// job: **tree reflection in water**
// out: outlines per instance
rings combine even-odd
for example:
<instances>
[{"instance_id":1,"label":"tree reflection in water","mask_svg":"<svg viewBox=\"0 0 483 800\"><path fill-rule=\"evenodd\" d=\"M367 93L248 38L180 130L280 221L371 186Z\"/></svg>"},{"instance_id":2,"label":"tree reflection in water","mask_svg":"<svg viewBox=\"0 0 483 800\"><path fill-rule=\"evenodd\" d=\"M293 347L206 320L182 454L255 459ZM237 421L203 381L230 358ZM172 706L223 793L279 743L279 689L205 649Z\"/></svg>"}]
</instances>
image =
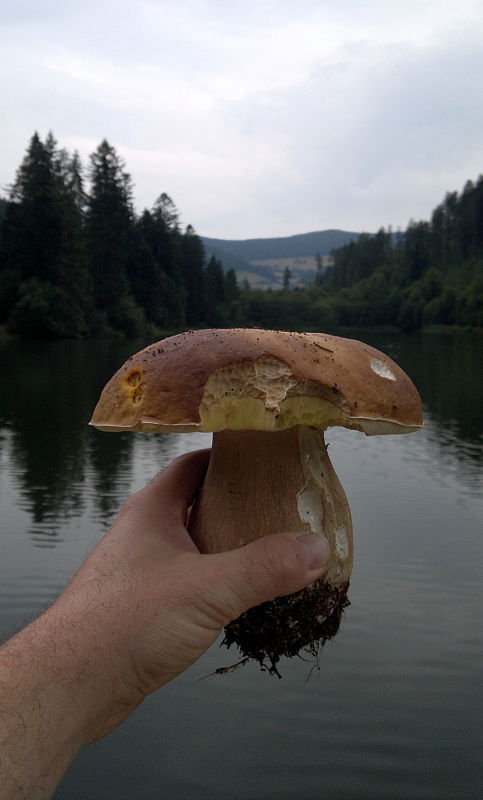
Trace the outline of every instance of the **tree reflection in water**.
<instances>
[{"instance_id":1,"label":"tree reflection in water","mask_svg":"<svg viewBox=\"0 0 483 800\"><path fill-rule=\"evenodd\" d=\"M8 341L0 349L3 390L0 399L0 445L6 451L24 509L31 518L30 535L54 542L64 520L86 514L86 504L91 503L96 520L108 525L131 486L135 448L140 435L125 433L107 435L89 427L88 422L100 392L106 381L128 356L143 346L141 342L104 340L100 341ZM422 396L427 420L425 429L426 453L433 453L427 467L436 471L444 463L470 491L481 489L481 463L483 459L483 418L480 411L483 398L483 338L466 335L429 335L359 334L354 331L351 336L364 339L394 358L413 379ZM142 445L154 465L166 460L167 444L145 435Z\"/></svg>"}]
</instances>

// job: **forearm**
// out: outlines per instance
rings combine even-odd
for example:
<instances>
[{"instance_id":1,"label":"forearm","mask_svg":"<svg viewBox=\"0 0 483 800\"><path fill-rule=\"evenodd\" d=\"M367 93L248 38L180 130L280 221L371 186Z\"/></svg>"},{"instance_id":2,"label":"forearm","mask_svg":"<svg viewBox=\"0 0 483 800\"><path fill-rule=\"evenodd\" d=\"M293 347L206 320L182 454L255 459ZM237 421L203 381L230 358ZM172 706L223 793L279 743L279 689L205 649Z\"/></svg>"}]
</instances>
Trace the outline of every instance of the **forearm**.
<instances>
[{"instance_id":1,"label":"forearm","mask_svg":"<svg viewBox=\"0 0 483 800\"><path fill-rule=\"evenodd\" d=\"M2 798L38 800L51 797L59 781L80 748L95 736L95 731L106 712L106 684L101 665L96 664L96 644L85 631L76 629L75 615L71 618L55 606L0 648L0 782Z\"/></svg>"},{"instance_id":2,"label":"forearm","mask_svg":"<svg viewBox=\"0 0 483 800\"><path fill-rule=\"evenodd\" d=\"M47 800L80 748L110 733L148 695L185 670L214 642L222 627L254 605L300 590L321 577L329 558L327 542L319 535L307 536L288 533L260 539L234 552L200 555L183 524L207 465L208 452L199 452L179 458L124 506L115 522L50 609L0 649L0 774L1 800Z\"/></svg>"}]
</instances>

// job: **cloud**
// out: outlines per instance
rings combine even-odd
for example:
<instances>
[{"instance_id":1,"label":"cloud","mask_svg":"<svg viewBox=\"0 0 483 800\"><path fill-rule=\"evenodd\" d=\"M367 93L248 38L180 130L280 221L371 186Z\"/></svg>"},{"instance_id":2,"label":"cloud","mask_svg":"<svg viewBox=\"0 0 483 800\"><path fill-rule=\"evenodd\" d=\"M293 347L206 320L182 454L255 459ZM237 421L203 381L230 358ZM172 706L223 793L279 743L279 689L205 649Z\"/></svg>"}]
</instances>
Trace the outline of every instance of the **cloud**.
<instances>
[{"instance_id":1,"label":"cloud","mask_svg":"<svg viewBox=\"0 0 483 800\"><path fill-rule=\"evenodd\" d=\"M9 114L3 128L0 185L10 183L32 133L53 130L61 145L79 149L84 160L104 136L118 149L134 179L137 207L150 206L162 190L174 197L184 218L204 234L231 237L282 235L326 227L373 230L382 225L406 226L409 217L426 217L447 190L457 188L481 170L480 151L483 123L478 107L482 61L483 14L477 0L442 0L438 4L412 0L389 7L379 0L340 3L300 0L295 11L291 0L225 3L221 0L101 0L75 5L53 0L39 4L18 0L3 17L0 87Z\"/></svg>"},{"instance_id":2,"label":"cloud","mask_svg":"<svg viewBox=\"0 0 483 800\"><path fill-rule=\"evenodd\" d=\"M265 116L274 130L283 130L290 140L289 152L286 157L297 177L286 182L283 177L277 188L278 200L282 197L293 218L306 229L335 226L371 230L380 225L406 225L410 217L426 217L447 190L460 187L467 177L476 177L481 169L481 138L483 123L476 101L483 63L479 36L466 36L464 40L446 41L427 47L405 42L396 46L361 44L342 47L332 62L319 67L304 84L289 92L261 98L245 111L252 126Z\"/></svg>"}]
</instances>

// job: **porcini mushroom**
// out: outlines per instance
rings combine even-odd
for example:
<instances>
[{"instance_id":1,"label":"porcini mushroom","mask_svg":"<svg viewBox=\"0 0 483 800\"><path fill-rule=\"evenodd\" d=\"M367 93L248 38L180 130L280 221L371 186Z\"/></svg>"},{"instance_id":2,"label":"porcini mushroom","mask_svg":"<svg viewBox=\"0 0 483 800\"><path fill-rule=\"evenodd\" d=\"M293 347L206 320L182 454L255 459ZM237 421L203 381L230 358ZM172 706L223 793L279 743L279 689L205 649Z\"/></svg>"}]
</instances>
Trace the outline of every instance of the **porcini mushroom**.
<instances>
[{"instance_id":1,"label":"porcini mushroom","mask_svg":"<svg viewBox=\"0 0 483 800\"><path fill-rule=\"evenodd\" d=\"M347 594L352 564L352 527L349 507L343 490L330 461L324 439L324 429L337 424L369 435L412 432L422 426L421 402L415 386L401 368L384 354L359 341L322 334L270 331L258 329L194 330L152 344L129 359L108 382L94 411L91 424L104 431L145 431L159 433L200 431L213 432L212 455L201 493L190 514L190 533L203 554L235 549L258 537L282 531L303 531L325 534L331 547L331 559L323 578L301 592L256 607L229 624L224 632L226 645L236 643L244 657L254 658L273 672L281 655L294 655L304 648L313 649L337 632L343 608L348 604Z\"/></svg>"}]
</instances>

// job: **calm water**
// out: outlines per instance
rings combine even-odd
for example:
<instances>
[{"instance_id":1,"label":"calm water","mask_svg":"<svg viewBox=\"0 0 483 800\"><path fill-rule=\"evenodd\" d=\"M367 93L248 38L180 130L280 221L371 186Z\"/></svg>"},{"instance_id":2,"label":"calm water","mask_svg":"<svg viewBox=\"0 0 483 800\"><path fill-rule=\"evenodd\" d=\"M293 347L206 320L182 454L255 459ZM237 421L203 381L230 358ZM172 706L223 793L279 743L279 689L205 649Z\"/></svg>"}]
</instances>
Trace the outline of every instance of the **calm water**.
<instances>
[{"instance_id":1,"label":"calm water","mask_svg":"<svg viewBox=\"0 0 483 800\"><path fill-rule=\"evenodd\" d=\"M330 452L349 499L354 517L356 556L349 606L338 637L326 646L318 671L299 659L284 662L281 682L249 665L229 675L198 682L217 667L233 663L234 656L216 645L189 671L148 699L121 729L80 755L55 796L60 800L308 800L323 798L340 800L471 800L481 797L481 738L482 676L481 573L483 542L483 342L482 338L425 336L409 337L373 336L365 338L400 362L418 384L426 408L425 431L407 436L367 438L349 431L329 431ZM2 381L0 391L0 632L10 632L51 600L100 536L124 498L147 481L164 464L181 451L207 445L208 435L101 434L86 425L103 383L140 342L40 342L0 347Z\"/></svg>"}]
</instances>

